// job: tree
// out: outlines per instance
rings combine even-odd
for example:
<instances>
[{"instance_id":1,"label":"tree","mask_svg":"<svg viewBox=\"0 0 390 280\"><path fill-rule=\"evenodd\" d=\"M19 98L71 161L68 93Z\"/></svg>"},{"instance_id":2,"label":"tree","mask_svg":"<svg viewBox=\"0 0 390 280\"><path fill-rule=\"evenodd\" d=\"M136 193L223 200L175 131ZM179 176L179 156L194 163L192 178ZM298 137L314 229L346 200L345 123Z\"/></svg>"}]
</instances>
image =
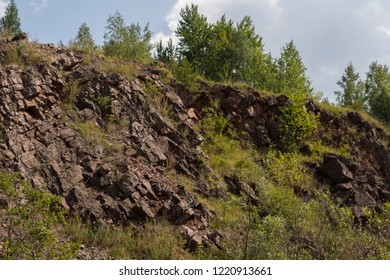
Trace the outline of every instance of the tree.
<instances>
[{"instance_id":1,"label":"tree","mask_svg":"<svg viewBox=\"0 0 390 280\"><path fill-rule=\"evenodd\" d=\"M231 43L233 47L232 55L231 59L233 68L232 79L234 81L238 81L245 82L252 85L263 87L264 79L264 66L265 58L263 48L262 38L255 32L255 28L252 20L249 16L245 16L242 21L238 23L235 29Z\"/></svg>"},{"instance_id":2,"label":"tree","mask_svg":"<svg viewBox=\"0 0 390 280\"><path fill-rule=\"evenodd\" d=\"M220 20L215 23L217 24L210 25L209 36L210 36L207 51L205 54L205 62L202 66L203 71L206 77L212 80L221 81L230 80L232 76L234 66L232 62L232 58L234 50L233 40L234 28L232 20L227 21L225 15L220 18Z\"/></svg>"},{"instance_id":3,"label":"tree","mask_svg":"<svg viewBox=\"0 0 390 280\"><path fill-rule=\"evenodd\" d=\"M309 80L306 76L306 68L303 63L299 53L293 41L291 41L282 48L280 59L279 57L276 62L278 68L277 75L278 84L274 90L277 92L286 94L292 98L298 100L309 97L313 90L311 87L311 84Z\"/></svg>"},{"instance_id":4,"label":"tree","mask_svg":"<svg viewBox=\"0 0 390 280\"><path fill-rule=\"evenodd\" d=\"M156 46L156 54L155 58L165 63L172 68L172 66L176 64L177 56L177 51L174 45L173 44L172 38L170 38L167 44L167 46L164 46L162 40L160 40L158 44Z\"/></svg>"},{"instance_id":5,"label":"tree","mask_svg":"<svg viewBox=\"0 0 390 280\"><path fill-rule=\"evenodd\" d=\"M185 57L193 66L198 73L203 74L207 51L210 40L210 27L205 16L201 15L198 10L198 6L191 4L191 6L186 6L180 13L181 19L179 20L178 27L176 31L176 35L179 39L178 51L180 55Z\"/></svg>"},{"instance_id":6,"label":"tree","mask_svg":"<svg viewBox=\"0 0 390 280\"><path fill-rule=\"evenodd\" d=\"M192 64L195 71L209 79L217 81L245 82L252 85L260 86L264 86L265 58L263 50L262 38L256 32L252 20L249 16L245 16L242 21L235 26L232 20L227 20L224 14L220 20L213 24L207 22L207 18L200 14L196 5L191 5L181 10L181 17L176 34L179 39L179 54L184 57Z\"/></svg>"},{"instance_id":7,"label":"tree","mask_svg":"<svg viewBox=\"0 0 390 280\"><path fill-rule=\"evenodd\" d=\"M365 101L365 89L363 81L360 78L354 67L350 61L344 72L341 78L336 84L341 87L343 91L334 91L337 97L337 101L341 106L346 107L351 107L355 109L363 109Z\"/></svg>"},{"instance_id":8,"label":"tree","mask_svg":"<svg viewBox=\"0 0 390 280\"><path fill-rule=\"evenodd\" d=\"M21 31L21 22L18 14L18 10L16 4L13 0L11 0L9 4L8 4L6 8L4 17L0 19L0 32L12 35L16 35L20 33Z\"/></svg>"},{"instance_id":9,"label":"tree","mask_svg":"<svg viewBox=\"0 0 390 280\"><path fill-rule=\"evenodd\" d=\"M77 34L75 39L74 40L70 45L79 49L87 51L91 51L95 49L95 45L94 41L90 32L90 29L85 22L80 27Z\"/></svg>"},{"instance_id":10,"label":"tree","mask_svg":"<svg viewBox=\"0 0 390 280\"><path fill-rule=\"evenodd\" d=\"M139 23L126 26L122 15L117 11L114 15L110 15L107 21L106 31L104 35L104 42L103 49L105 54L109 56L113 56L124 59L149 60L151 56L150 52L152 48L150 41L152 35L149 29L148 23L143 29Z\"/></svg>"},{"instance_id":11,"label":"tree","mask_svg":"<svg viewBox=\"0 0 390 280\"><path fill-rule=\"evenodd\" d=\"M390 77L389 68L385 65L381 65L374 61L370 66L367 75L365 86L366 88L366 93L368 101L369 111L372 115L386 122L386 123L390 123Z\"/></svg>"}]
</instances>

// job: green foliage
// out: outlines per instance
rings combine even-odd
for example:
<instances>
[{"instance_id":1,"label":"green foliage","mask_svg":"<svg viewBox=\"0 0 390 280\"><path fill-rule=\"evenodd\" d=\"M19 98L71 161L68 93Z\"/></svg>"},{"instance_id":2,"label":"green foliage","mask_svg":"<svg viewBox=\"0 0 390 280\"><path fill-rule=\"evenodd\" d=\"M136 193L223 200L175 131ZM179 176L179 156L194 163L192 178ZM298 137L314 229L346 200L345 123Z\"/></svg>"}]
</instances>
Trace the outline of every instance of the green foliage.
<instances>
[{"instance_id":1,"label":"green foliage","mask_svg":"<svg viewBox=\"0 0 390 280\"><path fill-rule=\"evenodd\" d=\"M292 150L303 142L311 137L315 131L319 122L319 118L313 112L308 112L304 106L299 104L286 107L280 109L281 114L277 120L277 124L279 135L279 143L281 148L285 150Z\"/></svg>"},{"instance_id":2,"label":"green foliage","mask_svg":"<svg viewBox=\"0 0 390 280\"><path fill-rule=\"evenodd\" d=\"M24 58L25 64L29 66L34 66L43 65L47 66L49 65L49 61L47 57L45 56L43 52L42 52L33 45L29 43L20 43L19 47Z\"/></svg>"},{"instance_id":3,"label":"green foliage","mask_svg":"<svg viewBox=\"0 0 390 280\"><path fill-rule=\"evenodd\" d=\"M185 59L191 64L195 72L212 80L219 81L243 82L261 87L265 87L265 82L267 67L266 57L263 52L262 38L256 32L251 18L247 16L235 26L231 20L227 20L223 15L220 20L213 24L207 23L207 18L199 13L198 6L192 4L181 11L181 19L176 34L180 40L178 51L182 60Z\"/></svg>"},{"instance_id":4,"label":"green foliage","mask_svg":"<svg viewBox=\"0 0 390 280\"><path fill-rule=\"evenodd\" d=\"M197 82L198 75L195 72L191 63L185 58L183 58L180 62L173 70L173 74L176 79L185 86L191 91L195 91L198 87Z\"/></svg>"},{"instance_id":5,"label":"green foliage","mask_svg":"<svg viewBox=\"0 0 390 280\"><path fill-rule=\"evenodd\" d=\"M107 139L106 135L105 134L95 122L95 121L90 120L92 121L82 122L81 120L77 119L75 120L70 122L69 126L80 132L80 133L85 140L94 148L105 149L110 149L112 145L111 144Z\"/></svg>"},{"instance_id":6,"label":"green foliage","mask_svg":"<svg viewBox=\"0 0 390 280\"><path fill-rule=\"evenodd\" d=\"M0 259L70 259L75 258L79 246L77 242L70 242L67 240L57 240L58 227L66 224L65 219L65 212L60 203L59 197L46 194L34 189L32 186L15 175L0 173L0 195L7 197L7 204L4 209L0 209L0 221L3 226L0 237Z\"/></svg>"},{"instance_id":7,"label":"green foliage","mask_svg":"<svg viewBox=\"0 0 390 280\"><path fill-rule=\"evenodd\" d=\"M111 105L111 98L108 96L97 96L99 97L95 97L94 100L98 105L101 111L106 112L110 109Z\"/></svg>"},{"instance_id":8,"label":"green foliage","mask_svg":"<svg viewBox=\"0 0 390 280\"><path fill-rule=\"evenodd\" d=\"M150 60L151 56L150 53L152 46L150 42L152 34L149 29L149 24L142 28L139 23L128 26L127 27L121 14L117 11L114 15L110 15L107 21L106 31L104 35L104 43L103 48L105 55L111 56L123 59L130 59L144 61Z\"/></svg>"},{"instance_id":9,"label":"green foliage","mask_svg":"<svg viewBox=\"0 0 390 280\"><path fill-rule=\"evenodd\" d=\"M276 59L277 71L277 82L276 86L274 90L279 93L283 93L289 96L293 101L298 102L310 96L313 90L309 80L306 76L306 68L303 63L299 53L293 41L289 41L282 49L280 57Z\"/></svg>"},{"instance_id":10,"label":"green foliage","mask_svg":"<svg viewBox=\"0 0 390 280\"><path fill-rule=\"evenodd\" d=\"M146 224L144 229L138 232L130 228L125 228L117 227L111 228L103 226L96 227L90 225L86 225L77 220L72 220L66 228L67 235L77 242L98 248L94 258L101 258L98 253L104 250L108 250L109 257L115 259L136 259L159 260L193 259L193 257L189 252L184 249L185 242L174 228L174 227L164 220L157 223L150 222Z\"/></svg>"},{"instance_id":11,"label":"green foliage","mask_svg":"<svg viewBox=\"0 0 390 280\"><path fill-rule=\"evenodd\" d=\"M30 66L47 65L49 64L47 59L40 50L37 49L29 43L23 42L15 44L10 44L5 47L4 54L4 65L8 66L11 65L16 65L24 69L26 67Z\"/></svg>"},{"instance_id":12,"label":"green foliage","mask_svg":"<svg viewBox=\"0 0 390 280\"><path fill-rule=\"evenodd\" d=\"M303 183L305 175L306 169L301 163L297 155L293 153L282 153L277 151L271 150L267 155L264 160L264 164L271 179L274 180L277 185L287 187L293 187L299 186Z\"/></svg>"},{"instance_id":13,"label":"green foliage","mask_svg":"<svg viewBox=\"0 0 390 280\"><path fill-rule=\"evenodd\" d=\"M203 66L206 62L206 58L207 48L209 40L209 36L210 28L206 17L200 14L198 10L198 6L191 4L191 6L186 6L180 13L181 19L179 20L178 27L176 31L176 35L179 39L179 44L178 51L182 57L186 58L192 65L197 73L201 73L204 71Z\"/></svg>"},{"instance_id":14,"label":"green foliage","mask_svg":"<svg viewBox=\"0 0 390 280\"><path fill-rule=\"evenodd\" d=\"M340 106L353 108L357 110L360 110L364 108L365 98L365 90L363 81L360 78L354 67L351 62L350 62L345 70L343 75L337 83L342 89L342 91L335 91L336 97L337 95L337 100Z\"/></svg>"},{"instance_id":15,"label":"green foliage","mask_svg":"<svg viewBox=\"0 0 390 280\"><path fill-rule=\"evenodd\" d=\"M143 85L145 90L146 96L148 100L149 104L154 105L157 110L160 114L160 115L166 119L171 119L172 117L173 112L171 111L171 107L169 106L168 101L165 97L160 91L160 89L155 85L157 84L153 84L150 82L145 82Z\"/></svg>"},{"instance_id":16,"label":"green foliage","mask_svg":"<svg viewBox=\"0 0 390 280\"><path fill-rule=\"evenodd\" d=\"M11 0L9 4L7 6L5 10L5 14L0 20L0 32L11 35L16 35L20 33L21 31L21 25L20 18L19 18L17 6L14 0Z\"/></svg>"},{"instance_id":17,"label":"green foliage","mask_svg":"<svg viewBox=\"0 0 390 280\"><path fill-rule=\"evenodd\" d=\"M162 40L160 40L158 44L156 46L156 59L161 61L168 65L170 69L173 69L176 63L177 56L177 52L176 48L173 44L172 38L170 38L167 44L167 46L164 46Z\"/></svg>"},{"instance_id":18,"label":"green foliage","mask_svg":"<svg viewBox=\"0 0 390 280\"><path fill-rule=\"evenodd\" d=\"M385 122L390 124L390 75L389 68L385 65L381 65L374 61L370 66L367 74L366 85L366 94L368 99L369 111L372 115Z\"/></svg>"},{"instance_id":19,"label":"green foliage","mask_svg":"<svg viewBox=\"0 0 390 280\"><path fill-rule=\"evenodd\" d=\"M256 152L252 149L248 149L246 150L242 148L239 141L233 138L234 132L229 127L228 120L213 110L209 109L202 121L202 127L206 140L202 145L203 149L209 157L209 164L217 175L221 178L226 175L234 177L247 182L252 182L259 166L256 164L255 160Z\"/></svg>"},{"instance_id":20,"label":"green foliage","mask_svg":"<svg viewBox=\"0 0 390 280\"><path fill-rule=\"evenodd\" d=\"M73 48L79 49L85 51L90 51L88 52L95 50L96 47L94 41L90 32L90 29L85 22L80 27L77 34L75 39L74 40L70 42L70 47Z\"/></svg>"}]
</instances>

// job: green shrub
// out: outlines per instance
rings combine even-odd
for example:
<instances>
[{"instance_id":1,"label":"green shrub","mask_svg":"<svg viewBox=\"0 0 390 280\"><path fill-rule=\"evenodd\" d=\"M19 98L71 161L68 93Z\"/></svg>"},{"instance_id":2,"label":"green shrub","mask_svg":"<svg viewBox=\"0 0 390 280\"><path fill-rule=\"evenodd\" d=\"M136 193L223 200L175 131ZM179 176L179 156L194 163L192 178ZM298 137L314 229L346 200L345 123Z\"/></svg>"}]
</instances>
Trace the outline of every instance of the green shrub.
<instances>
[{"instance_id":1,"label":"green shrub","mask_svg":"<svg viewBox=\"0 0 390 280\"><path fill-rule=\"evenodd\" d=\"M291 153L283 153L273 150L271 150L264 159L264 164L266 168L267 172L271 179L275 181L277 185L287 187L295 187L300 185L304 182L306 170L305 166L301 163L299 158L297 154Z\"/></svg>"},{"instance_id":2,"label":"green shrub","mask_svg":"<svg viewBox=\"0 0 390 280\"><path fill-rule=\"evenodd\" d=\"M195 91L200 87L197 83L198 76L194 70L192 65L187 59L183 58L181 62L176 66L174 67L173 72L173 76L181 83L185 86L191 91Z\"/></svg>"},{"instance_id":3,"label":"green shrub","mask_svg":"<svg viewBox=\"0 0 390 280\"><path fill-rule=\"evenodd\" d=\"M308 139L312 136L316 129L319 122L319 118L313 112L308 112L304 106L300 105L293 105L288 107L284 107L280 109L281 114L277 120L277 124L279 135L279 143L281 148L288 151L294 149L304 141Z\"/></svg>"},{"instance_id":4,"label":"green shrub","mask_svg":"<svg viewBox=\"0 0 390 280\"><path fill-rule=\"evenodd\" d=\"M0 194L7 198L7 204L4 209L0 210L0 221L3 226L0 237L0 259L74 259L79 246L77 242L69 242L68 240L58 239L58 234L59 228L65 224L65 212L60 204L59 197L46 194L32 188L32 186L15 175L0 173Z\"/></svg>"},{"instance_id":5,"label":"green shrub","mask_svg":"<svg viewBox=\"0 0 390 280\"><path fill-rule=\"evenodd\" d=\"M214 110L209 109L202 121L202 127L206 141L203 142L202 147L203 149L209 157L209 163L216 174L222 177L225 175L234 176L246 182L253 182L256 175L259 171L260 166L255 161L256 154L255 150L250 148L246 149L241 147L240 141L234 139L235 132L230 128L228 120Z\"/></svg>"}]
</instances>

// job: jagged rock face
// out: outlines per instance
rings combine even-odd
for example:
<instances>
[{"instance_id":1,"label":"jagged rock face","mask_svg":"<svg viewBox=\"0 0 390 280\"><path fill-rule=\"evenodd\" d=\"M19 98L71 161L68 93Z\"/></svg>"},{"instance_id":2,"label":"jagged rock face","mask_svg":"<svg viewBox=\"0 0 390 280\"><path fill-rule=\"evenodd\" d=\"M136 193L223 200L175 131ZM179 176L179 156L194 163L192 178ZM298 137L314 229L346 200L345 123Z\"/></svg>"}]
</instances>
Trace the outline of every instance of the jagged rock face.
<instances>
[{"instance_id":1,"label":"jagged rock face","mask_svg":"<svg viewBox=\"0 0 390 280\"><path fill-rule=\"evenodd\" d=\"M382 177L371 169L364 166L365 162L359 163L342 156L331 154L324 155L324 160L318 171L328 182L331 186L330 189L335 197L339 198L346 204L353 207L355 217L360 221L364 221L366 216L363 210L366 209L374 209L380 212L381 204L389 201L388 191L389 186L383 182L383 177Z\"/></svg>"},{"instance_id":2,"label":"jagged rock face","mask_svg":"<svg viewBox=\"0 0 390 280\"><path fill-rule=\"evenodd\" d=\"M82 67L82 55L57 49L50 46L36 45L50 57L51 65L22 69L16 66L0 67L0 123L1 127L0 164L6 171L17 172L36 187L61 196L65 207L72 213L78 214L87 219L102 223L142 225L145 221L162 217L168 218L174 224L180 227L190 246L201 242L205 244L214 244L219 236L210 227L208 221L209 211L192 195L168 178L165 171L168 165L182 173L196 178L202 165L197 159L200 153L198 146L203 138L192 128L191 121L186 111L180 104L180 100L169 87L163 87L159 77L148 71L142 69L138 78L130 82L119 75L102 73L94 67ZM147 102L147 97L142 86L142 80L146 80L158 87L172 99L172 108L176 116L180 117L180 123L191 137L191 141L183 143L185 139L171 123L160 115L154 106ZM109 130L107 139L93 142L85 137L75 123L73 118L78 118L80 123L90 123L93 128L92 133L101 130ZM75 111L68 111L64 106L65 85L71 81L77 81L81 90L75 100ZM98 102L105 96L109 102L103 106Z\"/></svg>"},{"instance_id":3,"label":"jagged rock face","mask_svg":"<svg viewBox=\"0 0 390 280\"><path fill-rule=\"evenodd\" d=\"M291 101L284 95L263 97L255 91L245 94L230 86L223 86L219 85L211 86L203 84L198 93L196 98L187 98L189 93L180 89L176 93L185 101L183 102L188 111L193 110L199 114L202 114L203 108L212 107L216 100L219 100L218 108L237 131L247 132L248 136L245 140L258 147L268 147L272 142L277 143L278 134L275 123L275 116L279 114L279 108L291 105Z\"/></svg>"}]
</instances>

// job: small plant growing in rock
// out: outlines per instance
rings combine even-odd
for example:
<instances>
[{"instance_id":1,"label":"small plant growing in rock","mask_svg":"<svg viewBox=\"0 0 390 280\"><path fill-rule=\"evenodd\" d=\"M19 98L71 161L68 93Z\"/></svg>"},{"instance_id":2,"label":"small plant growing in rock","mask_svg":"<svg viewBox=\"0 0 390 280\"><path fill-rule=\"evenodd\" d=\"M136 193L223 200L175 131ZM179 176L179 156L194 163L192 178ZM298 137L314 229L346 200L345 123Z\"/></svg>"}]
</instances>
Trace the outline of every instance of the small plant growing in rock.
<instances>
[{"instance_id":1,"label":"small plant growing in rock","mask_svg":"<svg viewBox=\"0 0 390 280\"><path fill-rule=\"evenodd\" d=\"M70 104L70 105L74 103L78 95L80 94L81 90L81 89L77 81L71 81L67 83L64 88L64 94L63 99L65 103L66 104Z\"/></svg>"},{"instance_id":2,"label":"small plant growing in rock","mask_svg":"<svg viewBox=\"0 0 390 280\"><path fill-rule=\"evenodd\" d=\"M9 47L8 45L4 53L4 63L6 66L15 65L20 66L20 67L24 65L22 57L16 45L10 45Z\"/></svg>"}]
</instances>

